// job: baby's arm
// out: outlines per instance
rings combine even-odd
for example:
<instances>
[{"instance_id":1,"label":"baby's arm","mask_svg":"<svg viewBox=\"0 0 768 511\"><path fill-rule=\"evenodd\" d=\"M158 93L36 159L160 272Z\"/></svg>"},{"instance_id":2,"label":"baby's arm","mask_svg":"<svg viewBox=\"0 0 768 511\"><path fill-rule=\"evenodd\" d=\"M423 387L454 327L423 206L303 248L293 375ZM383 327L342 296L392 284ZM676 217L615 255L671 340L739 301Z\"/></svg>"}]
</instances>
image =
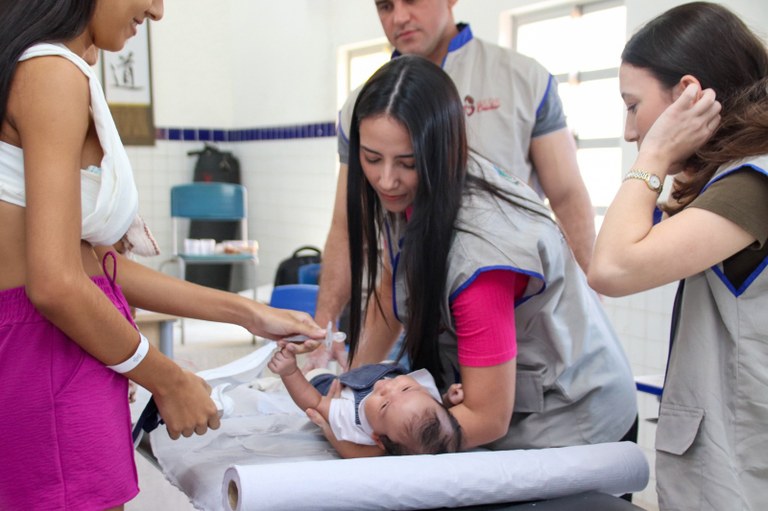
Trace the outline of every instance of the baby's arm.
<instances>
[{"instance_id":1,"label":"baby's arm","mask_svg":"<svg viewBox=\"0 0 768 511\"><path fill-rule=\"evenodd\" d=\"M303 374L299 369L296 362L295 345L288 344L281 347L274 355L268 366L271 371L280 376L289 394L296 404L303 410L310 408L315 409L322 409L326 410L324 414L327 418L327 405L323 406L324 396L308 382Z\"/></svg>"},{"instance_id":2,"label":"baby's arm","mask_svg":"<svg viewBox=\"0 0 768 511\"><path fill-rule=\"evenodd\" d=\"M333 382L328 396L324 396L307 381L304 375L298 368L293 344L288 344L277 351L268 365L269 369L280 376L293 400L301 409L306 411L309 418L322 429L324 435L336 450L342 458L371 457L386 454L378 445L361 445L346 441L337 440L328 422L331 398L338 396L341 387L337 379Z\"/></svg>"},{"instance_id":3,"label":"baby's arm","mask_svg":"<svg viewBox=\"0 0 768 511\"><path fill-rule=\"evenodd\" d=\"M312 409L308 409L307 414L310 419L314 423L320 427L325 437L342 458L354 458L380 456L386 454L384 450L377 445L366 445L358 444L348 441L338 440L335 436L327 420L327 415L325 416L316 410Z\"/></svg>"}]
</instances>

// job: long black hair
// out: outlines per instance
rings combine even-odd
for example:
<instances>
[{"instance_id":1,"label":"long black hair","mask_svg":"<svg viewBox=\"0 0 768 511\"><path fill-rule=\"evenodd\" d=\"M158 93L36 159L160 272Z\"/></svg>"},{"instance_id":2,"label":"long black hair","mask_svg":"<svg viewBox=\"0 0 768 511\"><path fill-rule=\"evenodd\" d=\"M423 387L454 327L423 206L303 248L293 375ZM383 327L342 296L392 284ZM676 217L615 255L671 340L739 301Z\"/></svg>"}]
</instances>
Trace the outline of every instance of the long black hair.
<instances>
[{"instance_id":1,"label":"long black hair","mask_svg":"<svg viewBox=\"0 0 768 511\"><path fill-rule=\"evenodd\" d=\"M621 56L623 62L647 70L667 88L675 87L684 75L689 74L697 78L703 88L712 88L722 106L722 125L712 138L687 162L689 168L695 171L695 177L671 194L681 206L671 212L679 210L697 195L720 165L734 159L762 154L768 151L768 134L765 130L768 66L768 53L764 42L750 30L738 16L723 6L707 2L693 2L672 8L651 21L638 31L627 43ZM748 145L738 132L743 128L755 129L755 123L763 123L762 136L751 137ZM758 101L756 109L749 106L750 101ZM746 116L755 116L753 122Z\"/></svg>"},{"instance_id":2,"label":"long black hair","mask_svg":"<svg viewBox=\"0 0 768 511\"><path fill-rule=\"evenodd\" d=\"M418 185L411 215L405 229L399 264L405 273L408 292L408 314L403 351L407 351L413 368L428 368L440 386L442 380L438 346L441 321L441 310L447 271L447 260L466 177L468 159L464 113L458 93L451 79L436 65L424 58L413 56L402 56L382 66L364 85L355 104L350 133L350 147L347 204L352 290L350 321L350 354L354 357L361 329L363 276L367 271L367 287L374 295L367 305L381 307L379 297L375 292L381 258L380 241L387 213L383 211L374 190L364 177L360 161L359 123L364 119L385 114L402 124L410 134L418 179Z\"/></svg>"},{"instance_id":3,"label":"long black hair","mask_svg":"<svg viewBox=\"0 0 768 511\"><path fill-rule=\"evenodd\" d=\"M18 59L28 47L41 42L59 42L73 39L84 31L93 14L97 0L0 0L0 53L0 122L4 121L11 83Z\"/></svg>"}]
</instances>

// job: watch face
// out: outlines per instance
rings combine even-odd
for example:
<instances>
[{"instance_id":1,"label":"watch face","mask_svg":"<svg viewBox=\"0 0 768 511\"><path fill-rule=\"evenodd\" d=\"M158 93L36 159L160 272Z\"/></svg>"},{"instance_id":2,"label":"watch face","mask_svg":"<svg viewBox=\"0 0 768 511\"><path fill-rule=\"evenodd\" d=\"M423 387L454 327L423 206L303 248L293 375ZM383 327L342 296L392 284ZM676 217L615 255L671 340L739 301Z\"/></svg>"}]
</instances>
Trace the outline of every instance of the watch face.
<instances>
[{"instance_id":1,"label":"watch face","mask_svg":"<svg viewBox=\"0 0 768 511\"><path fill-rule=\"evenodd\" d=\"M659 189L661 185L661 182L659 177L655 175L651 175L649 178L649 184L655 189Z\"/></svg>"}]
</instances>

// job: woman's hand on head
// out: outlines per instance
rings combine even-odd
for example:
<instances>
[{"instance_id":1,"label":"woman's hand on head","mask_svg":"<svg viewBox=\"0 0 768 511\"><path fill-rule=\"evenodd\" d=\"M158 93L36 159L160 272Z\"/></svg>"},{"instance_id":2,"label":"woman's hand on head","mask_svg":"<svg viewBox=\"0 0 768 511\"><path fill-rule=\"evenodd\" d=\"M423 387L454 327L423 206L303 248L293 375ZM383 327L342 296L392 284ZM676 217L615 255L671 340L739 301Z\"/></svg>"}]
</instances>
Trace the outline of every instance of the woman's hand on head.
<instances>
[{"instance_id":1,"label":"woman's hand on head","mask_svg":"<svg viewBox=\"0 0 768 511\"><path fill-rule=\"evenodd\" d=\"M658 159L668 174L674 174L682 170L681 165L713 135L719 125L721 105L716 99L714 90L710 89L701 90L699 83L690 83L681 94L656 120L641 143L638 159L649 157Z\"/></svg>"},{"instance_id":2,"label":"woman's hand on head","mask_svg":"<svg viewBox=\"0 0 768 511\"><path fill-rule=\"evenodd\" d=\"M203 435L208 429L218 429L220 425L220 420L217 408L210 396L211 388L203 379L188 371L182 371L180 379L168 388L168 392L161 394L154 394L160 415L165 422L169 436L175 440L181 436L189 437L193 434Z\"/></svg>"}]
</instances>

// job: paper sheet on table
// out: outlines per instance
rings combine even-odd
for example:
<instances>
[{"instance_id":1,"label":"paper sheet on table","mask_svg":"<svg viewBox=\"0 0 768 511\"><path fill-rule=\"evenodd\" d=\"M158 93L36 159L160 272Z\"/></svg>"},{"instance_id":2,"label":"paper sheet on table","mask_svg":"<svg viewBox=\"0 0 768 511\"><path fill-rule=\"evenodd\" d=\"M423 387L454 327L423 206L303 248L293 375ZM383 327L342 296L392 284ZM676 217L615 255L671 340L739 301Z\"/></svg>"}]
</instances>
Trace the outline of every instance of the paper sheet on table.
<instances>
[{"instance_id":1,"label":"paper sheet on table","mask_svg":"<svg viewBox=\"0 0 768 511\"><path fill-rule=\"evenodd\" d=\"M232 383L226 393L234 402L234 409L222 422L221 428L201 436L170 440L163 425L150 435L152 449L167 479L184 492L198 509L211 510L294 509L311 505L311 509L408 509L541 499L592 491L616 494L638 491L647 485L649 473L648 465L639 447L630 443L616 443L588 446L521 451L488 451L432 456L385 457L355 460L341 460L319 430L294 403L281 387L274 391L257 390L247 384L262 374L274 348L273 342L242 358L219 368L198 373L213 385ZM229 506L230 490L237 488L237 506Z\"/></svg>"},{"instance_id":2,"label":"paper sheet on table","mask_svg":"<svg viewBox=\"0 0 768 511\"><path fill-rule=\"evenodd\" d=\"M209 432L202 436L182 437L175 441L169 438L164 424L150 434L152 450L167 479L187 495L195 508L212 511L221 509L221 486L225 471L232 463L276 465L300 461L337 459L338 455L325 439L320 431L292 401L286 392L268 392L255 390L244 384L227 392L234 402L234 409L228 418L222 419L220 428Z\"/></svg>"},{"instance_id":3,"label":"paper sheet on table","mask_svg":"<svg viewBox=\"0 0 768 511\"><path fill-rule=\"evenodd\" d=\"M231 384L226 390L226 396L233 402L233 408L222 420L219 430L211 430L204 435L170 440L164 424L150 434L152 450L167 480L187 495L195 508L207 510L221 510L221 484L226 468L233 463L258 463L271 464L295 461L334 459L339 457L318 429L294 403L283 387L278 385L276 391L263 391L248 387L253 381L265 382L260 378L277 344L271 342L248 355L223 366L196 373L215 387Z\"/></svg>"}]
</instances>

